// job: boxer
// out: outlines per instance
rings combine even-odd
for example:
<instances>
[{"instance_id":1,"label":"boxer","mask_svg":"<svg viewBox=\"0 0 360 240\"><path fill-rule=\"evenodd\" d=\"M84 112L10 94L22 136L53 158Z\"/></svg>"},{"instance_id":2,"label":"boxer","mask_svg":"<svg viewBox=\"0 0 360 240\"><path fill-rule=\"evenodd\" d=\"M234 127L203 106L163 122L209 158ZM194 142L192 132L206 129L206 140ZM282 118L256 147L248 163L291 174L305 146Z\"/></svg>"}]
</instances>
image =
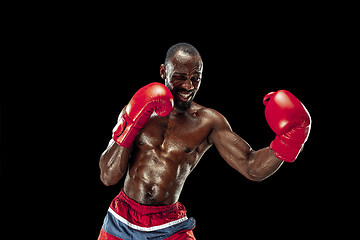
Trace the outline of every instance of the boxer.
<instances>
[{"instance_id":1,"label":"boxer","mask_svg":"<svg viewBox=\"0 0 360 240\"><path fill-rule=\"evenodd\" d=\"M309 135L311 123L310 115L303 104L290 92L283 90L267 94L264 98L266 120L276 136L269 146L259 150L252 149L246 141L233 132L226 118L217 111L197 104L193 100L201 85L203 64L200 54L191 44L180 43L173 46L168 50L165 61L160 67L160 74L165 84L151 83L138 90L121 112L116 125L113 130L113 136L107 148L100 157L101 181L107 186L116 184L121 178L125 177L123 189L110 205L98 239L194 239L195 219L187 217L185 208L178 200L185 182L206 151L214 145L224 160L232 167L251 181L260 181L270 176L285 162L293 162L301 151Z\"/></svg>"}]
</instances>

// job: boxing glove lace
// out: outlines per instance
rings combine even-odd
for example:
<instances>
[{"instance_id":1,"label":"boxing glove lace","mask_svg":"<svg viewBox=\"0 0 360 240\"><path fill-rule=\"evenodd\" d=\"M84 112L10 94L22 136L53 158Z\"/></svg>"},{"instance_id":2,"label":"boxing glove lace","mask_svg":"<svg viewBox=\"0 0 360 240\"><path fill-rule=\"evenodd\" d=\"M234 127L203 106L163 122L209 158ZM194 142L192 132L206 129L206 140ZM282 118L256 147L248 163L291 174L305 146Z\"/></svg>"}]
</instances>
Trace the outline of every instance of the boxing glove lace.
<instances>
[{"instance_id":1,"label":"boxing glove lace","mask_svg":"<svg viewBox=\"0 0 360 240\"><path fill-rule=\"evenodd\" d=\"M167 116L172 110L174 106L174 102L173 97L169 89L164 85L160 83L151 83L139 89L134 95L126 107L125 113L120 116L116 125L113 130L113 140L122 147L129 148L133 142L141 128L145 125L148 120L153 112L155 111L157 115L162 116Z\"/></svg>"}]
</instances>

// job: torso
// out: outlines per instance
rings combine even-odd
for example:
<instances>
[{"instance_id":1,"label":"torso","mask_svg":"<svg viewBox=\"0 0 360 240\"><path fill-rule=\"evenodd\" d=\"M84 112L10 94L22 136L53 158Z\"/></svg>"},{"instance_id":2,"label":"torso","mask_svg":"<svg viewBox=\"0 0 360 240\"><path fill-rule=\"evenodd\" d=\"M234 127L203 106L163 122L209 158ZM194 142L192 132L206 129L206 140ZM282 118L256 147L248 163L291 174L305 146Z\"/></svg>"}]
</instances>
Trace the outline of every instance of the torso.
<instances>
[{"instance_id":1,"label":"torso","mask_svg":"<svg viewBox=\"0 0 360 240\"><path fill-rule=\"evenodd\" d=\"M142 204L149 205L167 205L175 203L178 199L185 181L187 177L195 167L207 149L211 146L208 142L208 137L213 127L211 110L203 107L195 103L193 103L186 113L180 114L174 110L167 117L160 117L153 114L147 123L139 133L134 142L134 147L129 162L129 167L124 186L124 191L129 197Z\"/></svg>"}]
</instances>

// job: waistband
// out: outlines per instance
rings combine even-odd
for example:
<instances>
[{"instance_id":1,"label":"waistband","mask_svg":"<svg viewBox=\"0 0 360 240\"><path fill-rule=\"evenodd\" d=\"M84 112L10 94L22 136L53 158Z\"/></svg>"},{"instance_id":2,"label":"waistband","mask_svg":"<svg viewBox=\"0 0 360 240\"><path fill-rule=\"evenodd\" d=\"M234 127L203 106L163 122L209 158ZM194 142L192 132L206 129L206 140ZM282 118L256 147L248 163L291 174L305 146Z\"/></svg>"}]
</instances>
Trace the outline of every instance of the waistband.
<instances>
[{"instance_id":1,"label":"waistband","mask_svg":"<svg viewBox=\"0 0 360 240\"><path fill-rule=\"evenodd\" d=\"M109 208L103 224L101 233L99 239L120 239L184 239L183 235L193 236L192 231L196 225L195 219L186 217L186 209L181 203L177 202L171 205L159 206L149 206L140 204L127 196L122 190L113 200ZM182 233L182 235L177 235L177 233Z\"/></svg>"},{"instance_id":2,"label":"waistband","mask_svg":"<svg viewBox=\"0 0 360 240\"><path fill-rule=\"evenodd\" d=\"M114 205L118 205L119 202L125 203L135 212L141 215L164 214L168 213L177 212L178 214L186 216L186 209L184 205L179 202L177 202L171 205L151 206L147 205L143 205L135 201L127 196L123 190L120 191L120 192L115 198L110 207L117 212L116 209L117 207Z\"/></svg>"}]
</instances>

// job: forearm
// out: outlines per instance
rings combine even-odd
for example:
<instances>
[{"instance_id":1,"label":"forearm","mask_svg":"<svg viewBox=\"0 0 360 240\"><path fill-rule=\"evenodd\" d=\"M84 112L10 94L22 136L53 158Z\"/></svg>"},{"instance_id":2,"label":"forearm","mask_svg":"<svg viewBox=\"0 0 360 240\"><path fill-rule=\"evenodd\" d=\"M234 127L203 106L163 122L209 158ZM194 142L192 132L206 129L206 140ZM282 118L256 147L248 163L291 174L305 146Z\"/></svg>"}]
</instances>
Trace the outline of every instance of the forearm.
<instances>
[{"instance_id":1,"label":"forearm","mask_svg":"<svg viewBox=\"0 0 360 240\"><path fill-rule=\"evenodd\" d=\"M107 186L113 185L117 183L125 174L127 169L128 159L132 149L130 148L124 148L115 143L113 140L111 140L106 150L102 154L100 158L99 166L101 171L100 177L102 182Z\"/></svg>"},{"instance_id":2,"label":"forearm","mask_svg":"<svg viewBox=\"0 0 360 240\"><path fill-rule=\"evenodd\" d=\"M283 161L279 159L275 156L273 151L270 147L266 147L257 151L251 150L249 153L247 161L248 163L247 171L248 175L247 177L251 180L256 181L261 181L265 179L270 176L278 170L281 165L282 165Z\"/></svg>"}]
</instances>

